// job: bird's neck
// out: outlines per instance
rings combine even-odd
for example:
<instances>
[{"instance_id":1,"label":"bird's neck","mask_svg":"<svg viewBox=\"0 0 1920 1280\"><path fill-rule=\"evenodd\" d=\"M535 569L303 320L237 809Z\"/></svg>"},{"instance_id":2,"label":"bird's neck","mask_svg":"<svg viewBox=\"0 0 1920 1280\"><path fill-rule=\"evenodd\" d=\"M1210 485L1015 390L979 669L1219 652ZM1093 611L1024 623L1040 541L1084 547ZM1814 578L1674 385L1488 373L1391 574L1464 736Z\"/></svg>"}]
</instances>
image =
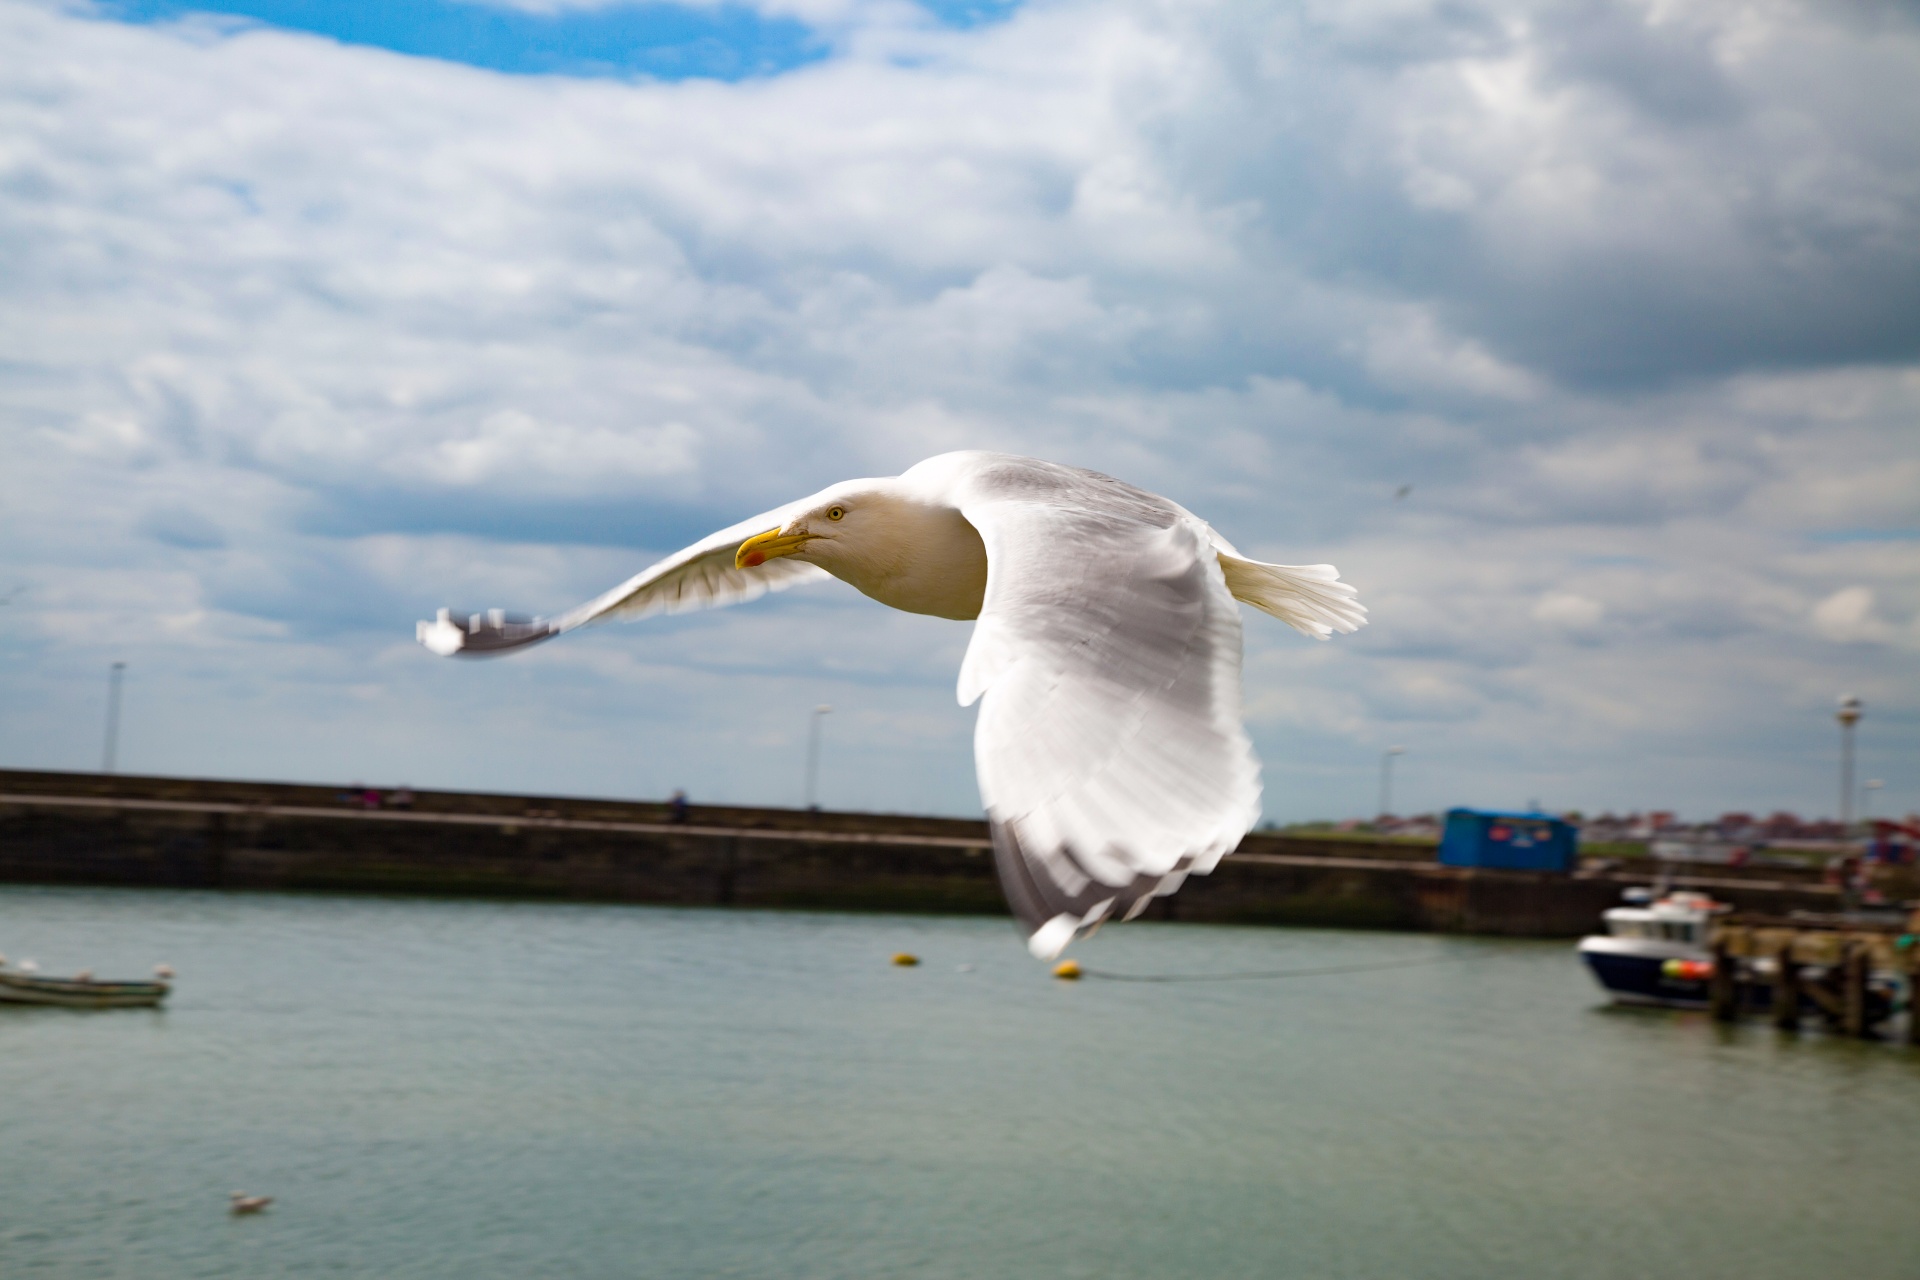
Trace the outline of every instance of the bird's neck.
<instances>
[{"instance_id":1,"label":"bird's neck","mask_svg":"<svg viewBox=\"0 0 1920 1280\"><path fill-rule=\"evenodd\" d=\"M822 566L871 598L903 611L964 620L979 617L987 578L987 557L978 532L951 506L923 501L901 500L888 504L885 536L863 540L861 551Z\"/></svg>"}]
</instances>

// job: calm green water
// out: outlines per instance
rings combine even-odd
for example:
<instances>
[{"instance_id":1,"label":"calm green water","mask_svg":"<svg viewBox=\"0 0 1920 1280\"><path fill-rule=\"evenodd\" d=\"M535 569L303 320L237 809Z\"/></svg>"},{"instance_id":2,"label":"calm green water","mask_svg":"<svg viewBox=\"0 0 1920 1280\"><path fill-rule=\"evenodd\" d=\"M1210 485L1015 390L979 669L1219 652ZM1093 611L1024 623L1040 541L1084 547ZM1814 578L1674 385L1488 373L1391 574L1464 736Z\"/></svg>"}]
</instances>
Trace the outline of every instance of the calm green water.
<instances>
[{"instance_id":1,"label":"calm green water","mask_svg":"<svg viewBox=\"0 0 1920 1280\"><path fill-rule=\"evenodd\" d=\"M1127 925L1076 949L1085 964L1140 973L1213 972L1433 960L1408 967L1312 978L1181 984L1053 981L999 921L281 896L0 888L0 949L56 971L135 975L164 958L182 975L165 1012L0 1011L0 1276L17 1277L1095 1277L1782 1277L1920 1276L1920 1053L1811 1035L1787 1042L1760 1025L1727 1030L1698 1016L1604 1010L1567 946L1342 932ZM280 1197L265 1216L231 1220L223 1210L232 1188ZM916 970L887 964L896 949L926 958Z\"/></svg>"}]
</instances>

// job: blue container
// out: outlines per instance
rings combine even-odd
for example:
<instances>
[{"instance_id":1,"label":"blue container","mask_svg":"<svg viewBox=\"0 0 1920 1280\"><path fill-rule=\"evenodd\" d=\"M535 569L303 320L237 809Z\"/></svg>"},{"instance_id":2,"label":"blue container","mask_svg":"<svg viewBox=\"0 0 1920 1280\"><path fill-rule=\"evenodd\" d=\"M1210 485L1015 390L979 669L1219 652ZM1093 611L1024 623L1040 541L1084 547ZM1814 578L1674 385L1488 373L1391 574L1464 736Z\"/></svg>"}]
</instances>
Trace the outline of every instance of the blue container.
<instances>
[{"instance_id":1,"label":"blue container","mask_svg":"<svg viewBox=\"0 0 1920 1280\"><path fill-rule=\"evenodd\" d=\"M1447 813L1438 859L1444 865L1569 873L1577 866L1577 828L1556 816L1538 813L1502 813L1456 808Z\"/></svg>"}]
</instances>

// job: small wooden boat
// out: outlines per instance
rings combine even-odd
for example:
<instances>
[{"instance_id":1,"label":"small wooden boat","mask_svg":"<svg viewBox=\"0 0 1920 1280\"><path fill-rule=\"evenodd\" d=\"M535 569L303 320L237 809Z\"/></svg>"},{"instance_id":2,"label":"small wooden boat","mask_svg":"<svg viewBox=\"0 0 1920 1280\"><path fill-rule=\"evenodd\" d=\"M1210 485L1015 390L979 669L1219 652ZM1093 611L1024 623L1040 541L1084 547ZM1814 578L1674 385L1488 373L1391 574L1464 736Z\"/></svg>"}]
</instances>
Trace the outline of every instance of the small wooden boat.
<instances>
[{"instance_id":1,"label":"small wooden boat","mask_svg":"<svg viewBox=\"0 0 1920 1280\"><path fill-rule=\"evenodd\" d=\"M46 977L17 970L0 969L0 1003L47 1005L82 1008L157 1006L170 992L170 984L161 980L120 982L96 981L89 977L62 978Z\"/></svg>"}]
</instances>

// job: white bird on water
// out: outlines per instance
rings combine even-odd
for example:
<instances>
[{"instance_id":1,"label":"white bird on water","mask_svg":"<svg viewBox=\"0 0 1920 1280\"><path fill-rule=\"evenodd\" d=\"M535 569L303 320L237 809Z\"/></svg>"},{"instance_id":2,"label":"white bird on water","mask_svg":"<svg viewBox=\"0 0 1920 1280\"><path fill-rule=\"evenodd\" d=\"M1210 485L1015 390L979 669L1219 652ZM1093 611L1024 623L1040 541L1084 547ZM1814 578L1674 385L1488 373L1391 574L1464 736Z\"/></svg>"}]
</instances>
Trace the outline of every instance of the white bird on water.
<instances>
[{"instance_id":1,"label":"white bird on water","mask_svg":"<svg viewBox=\"0 0 1920 1280\"><path fill-rule=\"evenodd\" d=\"M585 604L550 620L513 618L498 610L458 620L446 609L416 632L435 654L487 655L527 646L607 616L635 617L731 604L832 575L894 609L977 622L958 677L960 705L981 701L975 736L976 768L1003 889L1036 957L1052 959L1080 932L1112 916L1131 918L1193 874L1209 873L1259 819L1259 766L1241 722L1239 599L1320 640L1365 625L1365 610L1331 565L1287 566L1251 562L1202 520L1177 504L1102 474L1006 454L961 451L930 458L897 477L850 480L713 534Z\"/></svg>"}]
</instances>

